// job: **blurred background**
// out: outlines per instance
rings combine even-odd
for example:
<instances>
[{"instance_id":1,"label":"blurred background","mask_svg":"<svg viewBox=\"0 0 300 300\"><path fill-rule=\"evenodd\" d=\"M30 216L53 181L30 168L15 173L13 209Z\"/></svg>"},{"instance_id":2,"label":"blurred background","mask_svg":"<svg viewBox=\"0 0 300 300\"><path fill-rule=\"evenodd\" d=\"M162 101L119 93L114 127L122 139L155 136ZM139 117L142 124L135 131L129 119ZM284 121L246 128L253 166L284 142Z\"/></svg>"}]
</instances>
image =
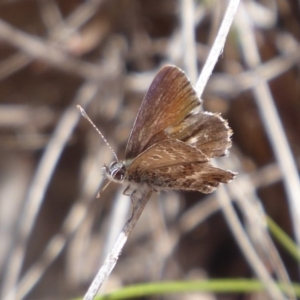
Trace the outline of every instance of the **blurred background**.
<instances>
[{"instance_id":1,"label":"blurred background","mask_svg":"<svg viewBox=\"0 0 300 300\"><path fill-rule=\"evenodd\" d=\"M0 5L0 260L0 299L67 299L84 294L120 231L130 215L130 198L122 195L124 187L112 183L96 200L97 193L103 184L101 168L112 161L113 155L98 134L76 109L77 104L82 105L118 155L123 160L127 140L143 97L156 73L165 64L174 64L186 71L193 85L204 64L226 9L225 1L121 0L1 0ZM244 225L263 264L274 278L279 278L278 269L295 281L299 279L298 263L279 245L263 235L269 236L259 225L265 213L293 238L290 198L283 180L290 180L278 165L278 154L282 145L275 130L279 126L283 127L295 170L300 162L300 88L299 73L300 51L300 9L298 1L250 1L242 1L241 7L246 16L239 12L230 32L223 51L203 95L205 110L222 114L234 132L230 157L218 161L222 167L238 172L238 177L227 188L240 221ZM132 284L146 282L214 278L255 277L252 267L246 260L226 222L215 193L206 196L200 193L165 192L152 196L125 247L116 267L101 290L105 292ZM245 295L193 294L163 296L163 299L266 299L266 295L258 293ZM264 81L280 117L274 127L268 123L273 114L258 104L267 101L255 91L255 85ZM246 47L241 35L247 25L261 60L250 64L247 56L252 49ZM186 42L189 34L195 37L195 43ZM188 23L192 24L193 32L189 31ZM279 264L274 257L283 259Z\"/></svg>"}]
</instances>

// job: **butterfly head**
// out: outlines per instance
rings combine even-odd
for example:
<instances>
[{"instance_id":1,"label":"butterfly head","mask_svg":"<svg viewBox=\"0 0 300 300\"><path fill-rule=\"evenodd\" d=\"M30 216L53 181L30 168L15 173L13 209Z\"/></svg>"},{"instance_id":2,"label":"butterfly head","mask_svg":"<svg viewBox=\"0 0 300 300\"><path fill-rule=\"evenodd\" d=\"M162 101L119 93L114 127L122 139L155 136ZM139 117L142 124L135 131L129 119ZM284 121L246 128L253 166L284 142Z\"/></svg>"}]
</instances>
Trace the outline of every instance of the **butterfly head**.
<instances>
[{"instance_id":1,"label":"butterfly head","mask_svg":"<svg viewBox=\"0 0 300 300\"><path fill-rule=\"evenodd\" d=\"M105 175L108 180L120 183L122 183L124 179L126 171L126 168L124 163L119 161L114 161L109 166L104 165L103 170L104 175Z\"/></svg>"}]
</instances>

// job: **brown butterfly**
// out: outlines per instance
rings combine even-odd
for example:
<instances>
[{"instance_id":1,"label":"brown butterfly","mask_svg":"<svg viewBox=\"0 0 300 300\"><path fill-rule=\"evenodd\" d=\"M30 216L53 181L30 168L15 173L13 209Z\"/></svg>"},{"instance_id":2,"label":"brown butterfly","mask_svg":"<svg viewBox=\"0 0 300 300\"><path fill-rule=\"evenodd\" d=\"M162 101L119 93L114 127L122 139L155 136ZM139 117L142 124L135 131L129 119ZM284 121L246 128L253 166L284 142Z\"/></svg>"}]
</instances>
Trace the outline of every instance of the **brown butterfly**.
<instances>
[{"instance_id":1,"label":"brown butterfly","mask_svg":"<svg viewBox=\"0 0 300 300\"><path fill-rule=\"evenodd\" d=\"M210 162L211 158L228 155L228 149L231 145L231 139L232 131L225 120L218 114L200 111L201 102L184 72L174 66L167 65L160 70L154 79L143 101L135 121L125 152L125 160L112 162L108 168L105 164L103 170L104 174L110 181L129 184L123 194L132 195L138 188L149 187L154 191L170 189L199 191L203 193L212 193L220 183L227 183L235 177L235 173L212 166Z\"/></svg>"}]
</instances>

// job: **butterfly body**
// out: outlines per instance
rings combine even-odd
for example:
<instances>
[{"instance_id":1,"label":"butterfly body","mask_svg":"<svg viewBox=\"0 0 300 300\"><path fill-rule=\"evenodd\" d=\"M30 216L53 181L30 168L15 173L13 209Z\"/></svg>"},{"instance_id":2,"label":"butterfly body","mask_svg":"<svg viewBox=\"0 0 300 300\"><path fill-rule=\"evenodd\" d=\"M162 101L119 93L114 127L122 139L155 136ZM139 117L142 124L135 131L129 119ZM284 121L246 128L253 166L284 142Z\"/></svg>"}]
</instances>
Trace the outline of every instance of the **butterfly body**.
<instances>
[{"instance_id":1,"label":"butterfly body","mask_svg":"<svg viewBox=\"0 0 300 300\"><path fill-rule=\"evenodd\" d=\"M174 66L165 66L159 72L154 79L143 101L133 127L126 149L124 162L113 162L109 167L105 166L103 170L106 177L111 181L129 184L133 191L144 186L150 187L154 192L162 189L191 190L200 191L204 193L210 193L221 183L227 183L235 177L235 173L212 166L210 162L211 158L228 155L228 149L231 145L231 138L232 132L227 123L220 115L201 111L200 107L201 103L188 79L180 69Z\"/></svg>"}]
</instances>

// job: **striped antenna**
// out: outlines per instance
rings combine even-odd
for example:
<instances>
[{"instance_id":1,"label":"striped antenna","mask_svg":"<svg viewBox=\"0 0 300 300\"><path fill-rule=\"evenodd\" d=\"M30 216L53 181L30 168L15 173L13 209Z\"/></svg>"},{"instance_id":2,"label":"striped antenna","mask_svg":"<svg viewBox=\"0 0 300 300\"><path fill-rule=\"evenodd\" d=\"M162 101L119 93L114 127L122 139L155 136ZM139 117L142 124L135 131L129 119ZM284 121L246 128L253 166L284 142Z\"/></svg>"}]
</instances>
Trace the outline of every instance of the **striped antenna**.
<instances>
[{"instance_id":1,"label":"striped antenna","mask_svg":"<svg viewBox=\"0 0 300 300\"><path fill-rule=\"evenodd\" d=\"M77 107L80 111L83 117L87 119L96 130L102 138L106 144L110 149L116 159L117 162L119 162L118 158L115 152L110 145L101 132L92 121L88 116L84 109L79 105L77 105Z\"/></svg>"}]
</instances>

